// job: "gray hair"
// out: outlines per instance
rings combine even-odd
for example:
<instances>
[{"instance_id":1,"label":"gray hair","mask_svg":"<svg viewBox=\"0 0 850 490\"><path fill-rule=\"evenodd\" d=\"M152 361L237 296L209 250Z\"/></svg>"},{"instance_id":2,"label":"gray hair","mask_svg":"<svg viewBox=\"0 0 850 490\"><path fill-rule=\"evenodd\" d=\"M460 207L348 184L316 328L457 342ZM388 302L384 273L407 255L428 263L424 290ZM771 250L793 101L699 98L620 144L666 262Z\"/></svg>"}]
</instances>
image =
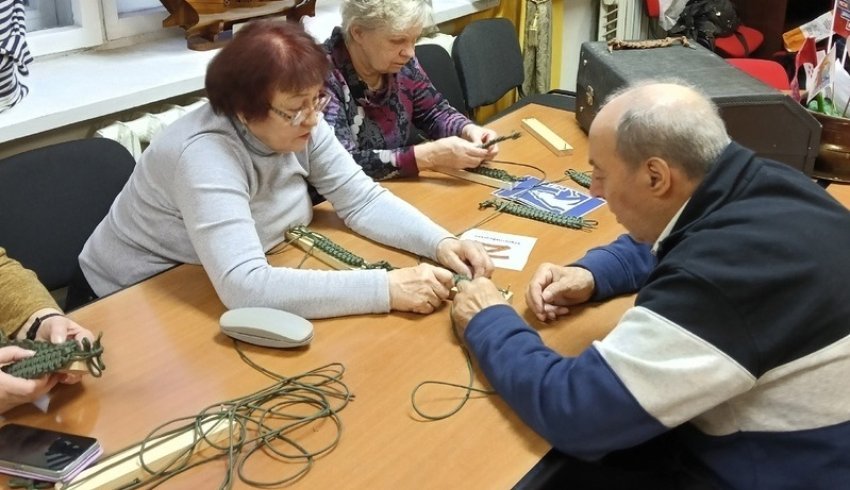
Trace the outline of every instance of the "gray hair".
<instances>
[{"instance_id":1,"label":"gray hair","mask_svg":"<svg viewBox=\"0 0 850 490\"><path fill-rule=\"evenodd\" d=\"M353 26L358 26L368 30L387 28L393 32L404 31L415 26L424 26L432 22L431 0L343 0L341 5L342 31L345 39L349 41L350 31Z\"/></svg>"},{"instance_id":2,"label":"gray hair","mask_svg":"<svg viewBox=\"0 0 850 490\"><path fill-rule=\"evenodd\" d=\"M731 141L717 107L705 93L693 86L680 80L653 80L641 82L612 94L609 100L628 92L637 91L646 86L658 83L670 83L682 86L694 93L694 97L687 99L672 97L642 97L638 94L623 113L618 123L616 149L619 156L629 164L635 166L652 157L659 157L681 167L689 178L700 179L710 170L719 156Z\"/></svg>"}]
</instances>

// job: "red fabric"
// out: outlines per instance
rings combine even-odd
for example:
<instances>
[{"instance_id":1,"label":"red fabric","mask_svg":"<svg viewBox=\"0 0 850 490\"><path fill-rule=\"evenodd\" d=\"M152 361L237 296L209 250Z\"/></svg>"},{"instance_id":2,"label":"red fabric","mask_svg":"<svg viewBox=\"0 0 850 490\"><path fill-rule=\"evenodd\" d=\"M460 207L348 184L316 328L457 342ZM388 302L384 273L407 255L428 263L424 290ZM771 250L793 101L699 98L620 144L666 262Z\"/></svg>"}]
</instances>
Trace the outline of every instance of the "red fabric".
<instances>
[{"instance_id":1,"label":"red fabric","mask_svg":"<svg viewBox=\"0 0 850 490\"><path fill-rule=\"evenodd\" d=\"M845 38L850 37L850 5L847 0L837 0L835 4L833 15L833 32Z\"/></svg>"},{"instance_id":2,"label":"red fabric","mask_svg":"<svg viewBox=\"0 0 850 490\"><path fill-rule=\"evenodd\" d=\"M660 15L660 0L646 0L645 2L647 13L650 18L658 18Z\"/></svg>"},{"instance_id":3,"label":"red fabric","mask_svg":"<svg viewBox=\"0 0 850 490\"><path fill-rule=\"evenodd\" d=\"M774 61L761 59L749 58L728 58L726 61L736 67L762 82L779 90L790 90L790 86L787 73L782 65Z\"/></svg>"},{"instance_id":4,"label":"red fabric","mask_svg":"<svg viewBox=\"0 0 850 490\"><path fill-rule=\"evenodd\" d=\"M814 68L817 64L816 40L808 36L805 40L803 45L797 53L795 59L795 66L794 75L791 81L791 95L794 100L799 101L802 99L800 91L800 84L798 78L801 65L806 73L806 80L810 79L813 75Z\"/></svg>"},{"instance_id":5,"label":"red fabric","mask_svg":"<svg viewBox=\"0 0 850 490\"><path fill-rule=\"evenodd\" d=\"M719 37L715 39L715 49L721 56L729 58L740 58L747 57L753 52L762 44L764 37L761 31L742 25L737 29L737 33L744 37L746 44L746 48L737 35L733 34L725 37Z\"/></svg>"}]
</instances>

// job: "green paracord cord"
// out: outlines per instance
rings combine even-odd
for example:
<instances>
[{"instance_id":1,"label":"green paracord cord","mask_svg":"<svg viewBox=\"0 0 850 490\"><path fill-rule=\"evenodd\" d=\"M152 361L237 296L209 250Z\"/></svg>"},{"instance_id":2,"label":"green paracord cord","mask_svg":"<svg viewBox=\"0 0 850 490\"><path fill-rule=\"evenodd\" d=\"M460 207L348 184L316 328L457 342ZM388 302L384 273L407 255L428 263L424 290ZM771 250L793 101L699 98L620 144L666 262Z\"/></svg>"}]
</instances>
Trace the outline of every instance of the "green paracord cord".
<instances>
[{"instance_id":1,"label":"green paracord cord","mask_svg":"<svg viewBox=\"0 0 850 490\"><path fill-rule=\"evenodd\" d=\"M518 216L574 229L585 230L589 230L595 228L598 223L596 220L589 220L581 217L563 216L553 213L536 209L526 205L499 199L490 199L479 204L479 209L488 208L494 208L498 211Z\"/></svg>"},{"instance_id":2,"label":"green paracord cord","mask_svg":"<svg viewBox=\"0 0 850 490\"><path fill-rule=\"evenodd\" d=\"M586 188L590 188L592 177L589 173L580 171L573 169L569 169L565 171L565 172L568 177L581 186Z\"/></svg>"},{"instance_id":3,"label":"green paracord cord","mask_svg":"<svg viewBox=\"0 0 850 490\"><path fill-rule=\"evenodd\" d=\"M505 182L515 182L522 179L513 175L504 170L481 165L477 167L466 169L467 171Z\"/></svg>"},{"instance_id":4,"label":"green paracord cord","mask_svg":"<svg viewBox=\"0 0 850 490\"><path fill-rule=\"evenodd\" d=\"M290 228L289 233L294 236L306 238L312 241L313 247L325 253L339 261L354 268L365 269L378 269L393 270L396 268L386 261L381 261L370 263L361 257L337 244L327 237L319 233L309 230L306 226L300 225Z\"/></svg>"},{"instance_id":5,"label":"green paracord cord","mask_svg":"<svg viewBox=\"0 0 850 490\"><path fill-rule=\"evenodd\" d=\"M338 445L342 430L342 422L338 414L355 397L341 380L345 369L342 364L332 363L292 377L283 376L258 365L241 350L239 342L234 340L236 350L242 360L254 369L276 380L275 384L250 395L209 405L196 415L174 419L155 428L143 441L139 452L117 461L116 465L138 457L148 476L120 488L124 490L143 488L155 488L176 476L198 466L222 459L226 460L225 474L219 489L230 489L236 478L246 484L257 487L279 487L293 483L305 475L319 457L331 451ZM272 481L260 481L247 476L246 467L251 457L257 453L268 455L300 465L287 475ZM164 468L153 469L144 460L144 453L189 431L194 434L194 443L172 458ZM292 435L310 424L318 424L323 427L325 420L329 420L336 432L331 441L320 448L309 450ZM216 420L229 422L230 431L222 444L211 440L201 427ZM189 463L203 442L205 453L215 451L214 455ZM76 486L95 476L111 470L110 465L74 482ZM117 454L128 450L136 444L115 452Z\"/></svg>"},{"instance_id":6,"label":"green paracord cord","mask_svg":"<svg viewBox=\"0 0 850 490\"><path fill-rule=\"evenodd\" d=\"M8 346L15 346L36 352L33 356L15 362L2 367L2 371L13 376L26 379L36 379L48 374L67 368L73 363L79 361L85 361L88 370L94 377L100 377L105 366L101 358L103 351L100 334L93 343L84 337L79 343L75 340L68 340L64 342L55 344L45 341L39 341L26 339L12 340L0 332L0 348Z\"/></svg>"},{"instance_id":7,"label":"green paracord cord","mask_svg":"<svg viewBox=\"0 0 850 490\"><path fill-rule=\"evenodd\" d=\"M468 373L468 381L466 385L441 381L426 380L416 385L411 392L411 405L416 414L425 419L431 421L441 420L449 417L459 412L470 398L473 392L487 395L496 394L494 390L483 389L474 387L474 372L472 358L465 344L459 334L450 309L450 318L452 318L452 324L451 326L453 334L460 346L466 362ZM426 413L418 406L416 399L419 389L427 385L434 385L445 386L463 389L465 392L462 398L454 408L444 413L435 415ZM454 278L455 285L462 280L471 280L466 276L455 273Z\"/></svg>"}]
</instances>

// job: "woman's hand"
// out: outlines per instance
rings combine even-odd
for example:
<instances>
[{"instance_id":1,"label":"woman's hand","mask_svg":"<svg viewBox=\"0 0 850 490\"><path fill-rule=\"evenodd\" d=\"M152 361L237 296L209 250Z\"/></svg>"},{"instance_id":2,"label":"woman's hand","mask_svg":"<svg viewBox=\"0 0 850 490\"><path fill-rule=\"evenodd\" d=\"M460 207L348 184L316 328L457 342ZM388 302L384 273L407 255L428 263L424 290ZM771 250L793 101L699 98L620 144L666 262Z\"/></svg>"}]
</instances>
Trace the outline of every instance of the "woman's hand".
<instances>
[{"instance_id":1,"label":"woman's hand","mask_svg":"<svg viewBox=\"0 0 850 490\"><path fill-rule=\"evenodd\" d=\"M81 326L71 319L63 315L61 311L51 308L39 309L32 315L26 325L31 325L36 318L52 313L58 313L62 316L53 316L44 320L41 324L36 333L36 340L43 341L47 341L55 344L64 342L71 339L75 340L79 343L83 338L93 341L95 340L94 335L88 330ZM63 384L73 384L81 381L81 375L77 374L64 373L60 373L54 376ZM29 327L23 327L19 336L26 333Z\"/></svg>"},{"instance_id":2,"label":"woman's hand","mask_svg":"<svg viewBox=\"0 0 850 490\"><path fill-rule=\"evenodd\" d=\"M453 276L451 272L445 269L427 264L421 264L414 267L396 269L388 272L390 300L390 306L392 310L407 311L423 314L429 314L436 310L449 296L450 290L453 286Z\"/></svg>"},{"instance_id":3,"label":"woman's hand","mask_svg":"<svg viewBox=\"0 0 850 490\"><path fill-rule=\"evenodd\" d=\"M61 378L57 375L49 375L33 380L18 378L0 371L0 414L19 405L33 401L50 391ZM15 346L0 347L0 366L7 365L19 360L33 356L35 352Z\"/></svg>"},{"instance_id":4,"label":"woman's hand","mask_svg":"<svg viewBox=\"0 0 850 490\"><path fill-rule=\"evenodd\" d=\"M483 146L492 140L496 139L498 135L494 130L489 129L473 124L468 124L462 129L461 136L465 139L478 146ZM489 155L485 158L488 160L494 159L498 152L498 144L487 148Z\"/></svg>"},{"instance_id":5,"label":"woman's hand","mask_svg":"<svg viewBox=\"0 0 850 490\"><path fill-rule=\"evenodd\" d=\"M442 168L461 169L474 168L480 165L482 161L489 158L493 154L491 150L482 148L478 145L460 137L453 136L417 145L413 147L418 169L423 170L430 170Z\"/></svg>"},{"instance_id":6,"label":"woman's hand","mask_svg":"<svg viewBox=\"0 0 850 490\"><path fill-rule=\"evenodd\" d=\"M470 240L462 240L451 237L438 242L436 255L437 261L455 272L468 278L489 277L493 274L494 267L492 261L482 245L478 242Z\"/></svg>"}]
</instances>

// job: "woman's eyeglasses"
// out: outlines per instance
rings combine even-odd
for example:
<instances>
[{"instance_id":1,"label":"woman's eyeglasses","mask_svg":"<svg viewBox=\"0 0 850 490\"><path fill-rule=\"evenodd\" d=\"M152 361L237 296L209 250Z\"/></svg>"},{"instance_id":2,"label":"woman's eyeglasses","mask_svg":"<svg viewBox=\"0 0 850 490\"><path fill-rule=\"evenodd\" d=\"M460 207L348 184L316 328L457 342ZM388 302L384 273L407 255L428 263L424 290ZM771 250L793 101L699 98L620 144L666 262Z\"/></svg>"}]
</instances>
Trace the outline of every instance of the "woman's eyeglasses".
<instances>
[{"instance_id":1,"label":"woman's eyeglasses","mask_svg":"<svg viewBox=\"0 0 850 490\"><path fill-rule=\"evenodd\" d=\"M320 113L327 105L330 100L330 95L325 92L321 92L317 97L312 108L298 110L295 114L290 114L269 104L269 109L274 113L284 119L289 121L292 126L300 126L311 113Z\"/></svg>"}]
</instances>

